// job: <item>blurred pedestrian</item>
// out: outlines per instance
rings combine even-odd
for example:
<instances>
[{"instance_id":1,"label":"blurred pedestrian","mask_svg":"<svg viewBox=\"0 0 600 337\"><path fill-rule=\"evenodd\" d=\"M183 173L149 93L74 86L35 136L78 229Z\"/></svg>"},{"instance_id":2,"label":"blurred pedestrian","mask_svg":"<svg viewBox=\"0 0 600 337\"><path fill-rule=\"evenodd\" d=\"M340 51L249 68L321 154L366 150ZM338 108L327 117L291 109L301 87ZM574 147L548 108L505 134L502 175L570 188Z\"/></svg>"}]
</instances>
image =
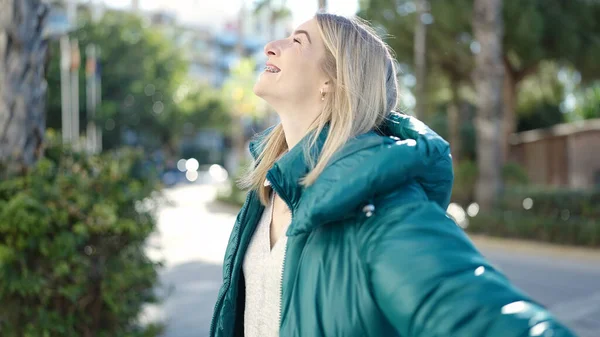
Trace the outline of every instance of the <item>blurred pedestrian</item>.
<instances>
[{"instance_id":1,"label":"blurred pedestrian","mask_svg":"<svg viewBox=\"0 0 600 337\"><path fill-rule=\"evenodd\" d=\"M224 281L215 307L210 336L243 336L247 337L298 336L510 337L533 336L569 337L574 335L545 309L511 284L500 271L481 255L467 236L446 214L453 182L452 162L447 142L418 120L394 111L398 103L398 86L394 60L387 45L362 21L329 14L318 14L286 38L268 43L264 49L268 62L253 90L277 111L282 122L257 136L249 147L256 161L240 183L250 191L232 231L223 266Z\"/></svg>"}]
</instances>

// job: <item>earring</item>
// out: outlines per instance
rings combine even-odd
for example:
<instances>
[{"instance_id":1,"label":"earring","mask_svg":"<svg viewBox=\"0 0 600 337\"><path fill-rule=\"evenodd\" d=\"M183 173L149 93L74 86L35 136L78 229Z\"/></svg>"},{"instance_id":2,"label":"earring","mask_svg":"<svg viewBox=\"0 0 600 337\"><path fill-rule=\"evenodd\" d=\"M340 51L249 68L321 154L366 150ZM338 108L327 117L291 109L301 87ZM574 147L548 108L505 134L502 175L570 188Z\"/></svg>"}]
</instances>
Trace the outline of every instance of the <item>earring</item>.
<instances>
[{"instance_id":1,"label":"earring","mask_svg":"<svg viewBox=\"0 0 600 337\"><path fill-rule=\"evenodd\" d=\"M324 94L323 89L320 89L321 99L321 101L324 101L325 99L325 92Z\"/></svg>"}]
</instances>

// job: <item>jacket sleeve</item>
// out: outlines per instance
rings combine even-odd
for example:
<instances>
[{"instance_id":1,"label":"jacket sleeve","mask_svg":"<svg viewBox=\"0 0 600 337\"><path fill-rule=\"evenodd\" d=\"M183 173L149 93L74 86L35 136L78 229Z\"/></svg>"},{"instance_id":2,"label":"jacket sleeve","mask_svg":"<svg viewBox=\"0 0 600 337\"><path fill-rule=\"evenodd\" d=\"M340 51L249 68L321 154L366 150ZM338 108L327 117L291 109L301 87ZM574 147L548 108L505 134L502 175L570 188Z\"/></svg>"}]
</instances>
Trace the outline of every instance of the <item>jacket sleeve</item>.
<instances>
[{"instance_id":1,"label":"jacket sleeve","mask_svg":"<svg viewBox=\"0 0 600 337\"><path fill-rule=\"evenodd\" d=\"M461 228L454 223L438 205L428 202L422 202L395 209L385 214L373 214L363 246L363 255L372 293L383 313L402 337L522 337L531 336L576 337L570 330L559 322L545 309L512 285L505 276L491 265L477 250Z\"/></svg>"}]
</instances>

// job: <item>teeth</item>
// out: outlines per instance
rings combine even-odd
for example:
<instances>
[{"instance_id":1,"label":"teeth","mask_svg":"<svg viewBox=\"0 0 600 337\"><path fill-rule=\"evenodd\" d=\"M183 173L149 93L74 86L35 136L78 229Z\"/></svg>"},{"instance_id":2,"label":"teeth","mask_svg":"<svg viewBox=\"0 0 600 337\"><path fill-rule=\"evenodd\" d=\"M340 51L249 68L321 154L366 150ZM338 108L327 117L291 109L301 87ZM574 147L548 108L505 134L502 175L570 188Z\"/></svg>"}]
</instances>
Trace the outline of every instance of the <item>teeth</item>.
<instances>
[{"instance_id":1,"label":"teeth","mask_svg":"<svg viewBox=\"0 0 600 337\"><path fill-rule=\"evenodd\" d=\"M274 67L270 66L265 66L264 70L272 73L278 73L280 70Z\"/></svg>"}]
</instances>

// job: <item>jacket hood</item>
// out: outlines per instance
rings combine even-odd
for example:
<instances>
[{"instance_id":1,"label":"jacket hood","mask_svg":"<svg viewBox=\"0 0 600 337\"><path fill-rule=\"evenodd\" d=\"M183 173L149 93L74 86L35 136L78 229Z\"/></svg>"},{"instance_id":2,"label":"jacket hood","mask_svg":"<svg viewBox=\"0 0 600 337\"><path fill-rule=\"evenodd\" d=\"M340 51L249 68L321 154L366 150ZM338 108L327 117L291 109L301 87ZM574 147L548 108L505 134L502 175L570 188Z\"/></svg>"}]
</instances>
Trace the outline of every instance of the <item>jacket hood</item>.
<instances>
[{"instance_id":1,"label":"jacket hood","mask_svg":"<svg viewBox=\"0 0 600 337\"><path fill-rule=\"evenodd\" d=\"M448 143L423 123L413 117L393 112L389 116L379 130L360 135L349 140L332 159L313 185L306 187L300 186L299 181L310 169L306 160L306 151L309 134L305 137L293 148L274 164L267 175L268 180L292 209L294 219L286 235L291 236L310 231L321 225L342 219L360 210L377 196L383 196L400 189L408 182L415 181L420 184L430 200L436 203L445 210L449 203L453 181L452 160ZM321 132L315 145L310 151L310 156L318 156L329 130L326 126ZM269 134L272 128L260 134L250 145L250 150L255 159L260 151L257 147L261 139Z\"/></svg>"}]
</instances>

